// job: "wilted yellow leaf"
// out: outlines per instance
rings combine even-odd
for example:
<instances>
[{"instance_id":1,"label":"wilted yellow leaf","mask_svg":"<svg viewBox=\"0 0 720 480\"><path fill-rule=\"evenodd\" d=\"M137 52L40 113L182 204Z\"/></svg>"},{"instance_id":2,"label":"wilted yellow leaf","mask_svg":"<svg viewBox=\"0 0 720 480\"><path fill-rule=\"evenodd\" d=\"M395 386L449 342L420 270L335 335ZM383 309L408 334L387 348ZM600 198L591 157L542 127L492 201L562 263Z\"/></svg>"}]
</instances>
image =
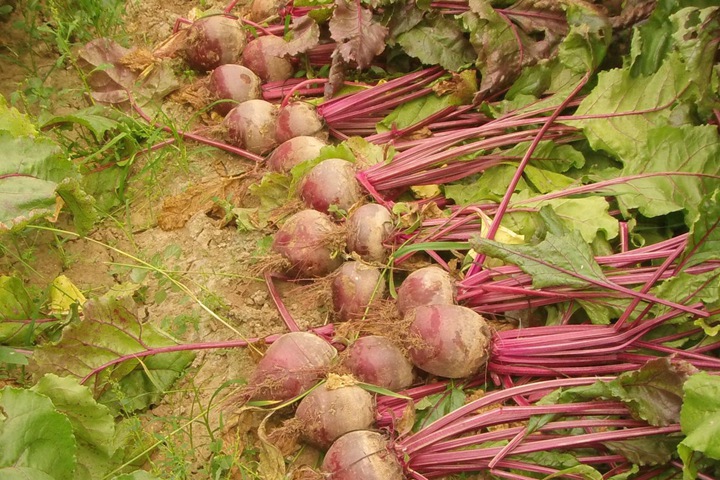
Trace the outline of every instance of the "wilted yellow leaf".
<instances>
[{"instance_id":1,"label":"wilted yellow leaf","mask_svg":"<svg viewBox=\"0 0 720 480\"><path fill-rule=\"evenodd\" d=\"M60 275L54 279L50 287L49 298L50 296L50 309L52 313L63 314L69 312L72 304L77 303L82 307L86 299L79 289L73 284L71 280L64 275Z\"/></svg>"}]
</instances>

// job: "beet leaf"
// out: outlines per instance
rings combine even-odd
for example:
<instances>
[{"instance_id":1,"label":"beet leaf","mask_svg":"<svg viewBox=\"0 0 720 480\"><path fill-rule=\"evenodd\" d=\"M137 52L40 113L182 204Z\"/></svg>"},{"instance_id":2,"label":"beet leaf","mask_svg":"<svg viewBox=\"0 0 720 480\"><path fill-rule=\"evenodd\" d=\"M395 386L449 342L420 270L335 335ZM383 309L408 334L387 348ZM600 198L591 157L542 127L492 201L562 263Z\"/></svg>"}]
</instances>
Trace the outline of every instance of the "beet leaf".
<instances>
[{"instance_id":1,"label":"beet leaf","mask_svg":"<svg viewBox=\"0 0 720 480\"><path fill-rule=\"evenodd\" d=\"M336 0L336 7L329 24L331 35L334 40L338 42L337 51L346 62L355 62L360 69L368 68L374 58L385 50L385 41L388 29L373 19L372 12L362 7L359 1L353 2L346 0Z\"/></svg>"}]
</instances>

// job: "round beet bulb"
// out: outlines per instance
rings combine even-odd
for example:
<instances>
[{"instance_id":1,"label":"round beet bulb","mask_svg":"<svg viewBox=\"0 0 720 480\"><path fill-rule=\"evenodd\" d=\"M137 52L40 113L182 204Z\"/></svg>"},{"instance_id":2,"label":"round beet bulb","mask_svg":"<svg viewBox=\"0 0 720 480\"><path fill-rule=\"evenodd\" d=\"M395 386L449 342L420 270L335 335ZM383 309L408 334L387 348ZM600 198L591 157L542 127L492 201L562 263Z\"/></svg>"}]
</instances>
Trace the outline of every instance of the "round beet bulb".
<instances>
[{"instance_id":1,"label":"round beet bulb","mask_svg":"<svg viewBox=\"0 0 720 480\"><path fill-rule=\"evenodd\" d=\"M277 107L265 100L253 99L244 102L235 107L226 115L223 124L227 130L228 142L239 147L244 148L253 153L262 155L272 150L277 145L274 136L274 129L277 113Z\"/></svg>"},{"instance_id":2,"label":"round beet bulb","mask_svg":"<svg viewBox=\"0 0 720 480\"><path fill-rule=\"evenodd\" d=\"M445 304L454 304L456 292L455 285L449 274L441 268L434 266L429 266L417 270L411 273L402 283L398 290L396 302L399 313L404 316L413 309L422 305Z\"/></svg>"},{"instance_id":3,"label":"round beet bulb","mask_svg":"<svg viewBox=\"0 0 720 480\"><path fill-rule=\"evenodd\" d=\"M226 64L218 67L211 72L208 78L208 88L214 100L232 100L235 102L221 102L216 104L214 108L220 115L225 115L238 104L253 99L259 99L261 96L261 82L260 78L247 68L236 64Z\"/></svg>"},{"instance_id":4,"label":"round beet bulb","mask_svg":"<svg viewBox=\"0 0 720 480\"><path fill-rule=\"evenodd\" d=\"M343 363L358 380L385 388L392 391L397 391L405 389L411 386L413 382L413 366L410 361L394 343L384 336L366 336L359 338L353 343L348 348L343 354Z\"/></svg>"},{"instance_id":5,"label":"round beet bulb","mask_svg":"<svg viewBox=\"0 0 720 480\"><path fill-rule=\"evenodd\" d=\"M268 166L271 170L282 173L288 172L295 166L305 161L312 160L318 157L322 148L328 145L326 142L315 137L307 136L299 136L286 141L278 146L267 159Z\"/></svg>"},{"instance_id":6,"label":"round beet bulb","mask_svg":"<svg viewBox=\"0 0 720 480\"><path fill-rule=\"evenodd\" d=\"M275 235L272 248L290 262L289 273L299 277L318 277L328 274L340 266L342 259L336 253L333 243L338 234L338 229L329 216L315 210L301 210L289 218Z\"/></svg>"},{"instance_id":7,"label":"round beet bulb","mask_svg":"<svg viewBox=\"0 0 720 480\"><path fill-rule=\"evenodd\" d=\"M331 287L334 311L340 321L345 321L362 318L367 308L372 302L382 298L385 288L385 282L379 269L359 262L350 261L344 263L338 270L332 282Z\"/></svg>"},{"instance_id":8,"label":"round beet bulb","mask_svg":"<svg viewBox=\"0 0 720 480\"><path fill-rule=\"evenodd\" d=\"M419 342L411 342L410 353L411 360L418 368L434 375L449 378L462 378L477 374L487 361L491 337L490 330L484 318L471 309L456 305L428 305L416 307L405 318L411 322L410 333L417 338Z\"/></svg>"},{"instance_id":9,"label":"round beet bulb","mask_svg":"<svg viewBox=\"0 0 720 480\"><path fill-rule=\"evenodd\" d=\"M389 210L380 204L365 204L353 211L347 221L347 235L346 240L349 251L357 253L364 260L368 262L385 262L389 252L384 243L392 236L394 228L394 220Z\"/></svg>"},{"instance_id":10,"label":"round beet bulb","mask_svg":"<svg viewBox=\"0 0 720 480\"><path fill-rule=\"evenodd\" d=\"M278 119L276 129L276 137L278 142L281 143L295 137L302 136L315 136L324 140L328 138L328 134L324 127L324 123L318 115L314 106L306 102L293 102L279 109Z\"/></svg>"},{"instance_id":11,"label":"round beet bulb","mask_svg":"<svg viewBox=\"0 0 720 480\"><path fill-rule=\"evenodd\" d=\"M327 214L331 205L346 211L363 199L360 186L355 177L355 170L353 164L345 160L333 158L320 162L307 173L300 183L298 190L300 196L307 206Z\"/></svg>"},{"instance_id":12,"label":"round beet bulb","mask_svg":"<svg viewBox=\"0 0 720 480\"><path fill-rule=\"evenodd\" d=\"M289 59L284 55L278 55L274 53L284 51L285 40L280 37L272 35L265 35L249 41L243 52L242 64L253 71L265 82L283 81L292 77L294 72L293 66Z\"/></svg>"},{"instance_id":13,"label":"round beet bulb","mask_svg":"<svg viewBox=\"0 0 720 480\"><path fill-rule=\"evenodd\" d=\"M246 34L239 21L222 15L214 15L197 19L189 28L185 48L185 54L188 64L193 68L200 71L208 71L225 64L236 63L240 60L243 50L246 44Z\"/></svg>"}]
</instances>

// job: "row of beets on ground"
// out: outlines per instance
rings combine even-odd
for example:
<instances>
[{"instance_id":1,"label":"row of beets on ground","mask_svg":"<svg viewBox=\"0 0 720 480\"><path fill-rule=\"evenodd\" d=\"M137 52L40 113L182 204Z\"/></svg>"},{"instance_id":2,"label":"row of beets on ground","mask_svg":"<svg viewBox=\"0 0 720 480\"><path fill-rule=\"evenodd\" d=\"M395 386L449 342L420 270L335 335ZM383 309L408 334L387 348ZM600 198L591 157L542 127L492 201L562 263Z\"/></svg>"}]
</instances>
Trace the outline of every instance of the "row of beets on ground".
<instances>
[{"instance_id":1,"label":"row of beets on ground","mask_svg":"<svg viewBox=\"0 0 720 480\"><path fill-rule=\"evenodd\" d=\"M447 272L431 265L410 273L397 291L397 325L386 324L394 332L390 337L376 335L357 337L340 356L331 344L313 333L293 332L281 336L268 349L251 378L246 392L247 398L288 401L315 386L328 372L351 373L357 380L396 392L408 388L415 382L414 366L435 376L461 379L478 373L486 361L491 333L482 317L470 309L455 305L455 284ZM379 268L388 258L385 244L394 232L394 216L382 205L366 203L352 163L341 159L327 159L314 166L299 183L298 193L308 208L289 217L275 235L272 249L286 259L286 273L296 278L330 277L335 318L340 321L362 321L385 295L385 281ZM244 32L238 23L220 15L191 25L185 52L189 64L200 70L212 70L204 82L217 111L224 115L228 142L260 156L272 151L266 162L270 169L286 173L295 165L316 158L327 143L322 121L309 104L297 101L280 107L262 99L261 82L285 80L292 75L292 64L288 59L267 54L280 37L262 36L244 45ZM371 431L377 417L372 394L344 378L331 376L330 380L315 388L298 405L294 419L283 428L299 430L304 440L321 448L330 448L323 468L335 478L401 478L402 472L392 455L383 454L384 439ZM350 213L342 228L330 212L331 205ZM358 455L338 455L333 452L345 448L351 443ZM357 459L365 456L372 468ZM223 48L207 48L222 42ZM342 261L352 255L356 260ZM330 447L337 440L340 446Z\"/></svg>"}]
</instances>

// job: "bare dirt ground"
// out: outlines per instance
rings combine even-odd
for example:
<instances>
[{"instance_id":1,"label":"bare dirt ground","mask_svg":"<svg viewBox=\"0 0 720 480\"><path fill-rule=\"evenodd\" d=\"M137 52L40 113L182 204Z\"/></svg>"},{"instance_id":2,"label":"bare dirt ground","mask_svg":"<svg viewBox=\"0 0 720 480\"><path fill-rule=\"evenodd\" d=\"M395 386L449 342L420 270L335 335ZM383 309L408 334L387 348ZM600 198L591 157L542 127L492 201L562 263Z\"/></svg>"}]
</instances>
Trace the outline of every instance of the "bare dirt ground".
<instances>
[{"instance_id":1,"label":"bare dirt ground","mask_svg":"<svg viewBox=\"0 0 720 480\"><path fill-rule=\"evenodd\" d=\"M241 233L209 214L213 196L241 193L248 181L243 176L255 168L246 161L230 155L187 145L187 161L175 162L170 155L157 176L139 175L150 160L147 155L133 166L138 175L131 175L128 190L131 201L125 211L97 226L88 236L144 260L159 254L164 260L164 267L181 279L203 302L228 323L224 326L181 292L174 291L149 274L142 280L145 302L137 307L139 318L159 326L185 343L216 341L265 336L286 331L257 269L258 242L271 232ZM156 447L143 467L163 478L260 478L252 461L258 459L252 432L263 415L255 413L237 417L233 406L220 402L232 389L224 389L217 398L212 398L226 382L245 379L255 364L244 349L199 351L189 371L161 403L142 415L146 431L155 432ZM82 239L62 239L48 233L33 233L18 239L7 247L19 255L0 258L0 273L19 272L29 285L44 286L63 273L89 297L101 295L113 286L134 281L131 269L122 265L132 263L125 255ZM132 45L150 47L168 36L177 17L190 15L200 1L128 1L123 27ZM21 53L27 39L11 27L12 20L2 24L4 52L13 51L13 58L0 57L0 91L7 99L27 86L29 53ZM73 67L54 69L44 84L49 88L76 95L51 94L45 109L57 114L85 107L82 85ZM301 326L324 324L327 310L287 285L281 290L289 309ZM43 47L34 52L39 71L49 71L57 52ZM225 2L204 2L204 8L223 7ZM171 249L174 255L162 257Z\"/></svg>"}]
</instances>

